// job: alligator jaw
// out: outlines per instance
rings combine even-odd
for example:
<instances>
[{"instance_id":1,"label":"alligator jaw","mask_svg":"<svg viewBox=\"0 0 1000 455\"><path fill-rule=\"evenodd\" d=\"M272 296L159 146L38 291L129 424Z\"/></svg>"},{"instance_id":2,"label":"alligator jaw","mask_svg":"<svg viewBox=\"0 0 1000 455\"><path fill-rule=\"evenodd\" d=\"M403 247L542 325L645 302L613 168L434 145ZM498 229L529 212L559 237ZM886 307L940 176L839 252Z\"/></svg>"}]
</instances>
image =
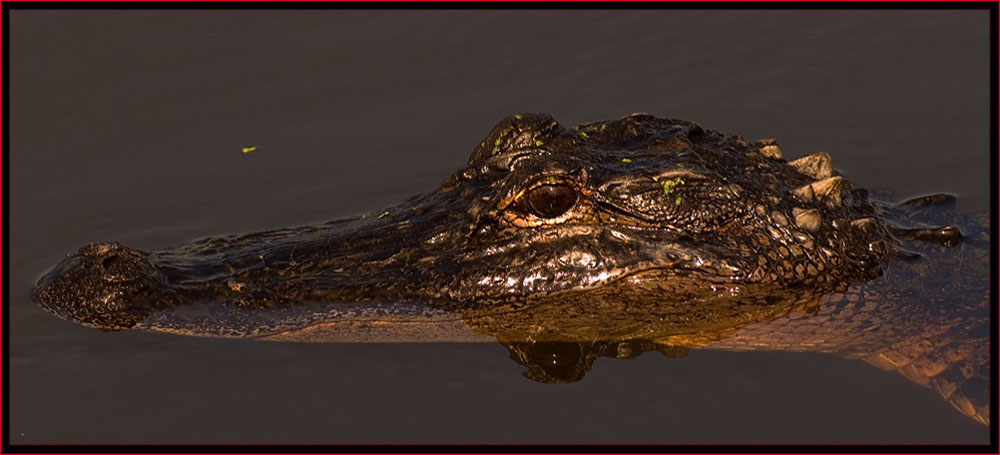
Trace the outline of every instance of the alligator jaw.
<instances>
[{"instance_id":1,"label":"alligator jaw","mask_svg":"<svg viewBox=\"0 0 1000 455\"><path fill-rule=\"evenodd\" d=\"M343 220L317 225L236 236L207 238L172 250L145 252L117 243L95 243L69 255L40 281L32 296L44 309L64 319L104 330L134 329L200 336L255 337L292 340L316 338L333 339L357 337L361 327L385 340L466 340L470 334L460 320L464 309L496 316L512 307L496 302L518 300L541 291L519 281L517 289L488 286L497 295L480 295L474 299L460 298L467 285L479 285L475 279L455 279L451 288L444 282L460 275L467 263L454 261L457 252L441 246L442 236L461 236L462 227L447 216L448 210L425 216L414 215L411 204L387 210L408 217L376 216ZM630 276L633 281L655 276L679 286L690 281L672 279L675 273L699 275L704 282L716 281L704 273L712 267L705 250L663 239L641 247L643 255L621 255L611 251L580 254L599 262L578 264L576 284L546 292L593 288ZM534 251L529 242L495 258L497 271ZM580 260L562 254L528 264L540 274L556 265ZM715 270L717 280L731 280L735 269ZM627 262L606 262L601 256L629 257ZM468 260L486 262L478 249ZM573 236L558 236L557 242L574 242ZM606 231L601 235L614 237L623 233ZM675 287L672 294L680 295L683 289Z\"/></svg>"},{"instance_id":2,"label":"alligator jaw","mask_svg":"<svg viewBox=\"0 0 1000 455\"><path fill-rule=\"evenodd\" d=\"M412 283L421 283L420 267L404 267L408 261L427 256L413 253L435 245L424 245L438 230L450 228L439 214L420 214L411 203L374 214L309 226L235 236L206 238L172 250L145 252L117 243L92 243L69 255L39 281L32 293L34 300L44 309L64 319L103 330L140 329L194 335L253 337L281 332L324 321L343 319L371 320L389 314L423 320L427 311L404 302L417 300L408 290ZM373 304L366 310L365 302L394 301L394 309Z\"/></svg>"}]
</instances>

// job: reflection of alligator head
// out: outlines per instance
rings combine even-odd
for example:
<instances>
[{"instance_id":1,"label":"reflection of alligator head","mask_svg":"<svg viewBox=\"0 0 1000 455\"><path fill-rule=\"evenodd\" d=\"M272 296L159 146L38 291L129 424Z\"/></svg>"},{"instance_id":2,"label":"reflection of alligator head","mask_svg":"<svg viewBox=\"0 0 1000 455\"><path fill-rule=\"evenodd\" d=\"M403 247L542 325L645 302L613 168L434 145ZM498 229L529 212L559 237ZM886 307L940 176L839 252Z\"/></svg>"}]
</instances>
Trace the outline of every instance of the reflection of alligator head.
<instances>
[{"instance_id":1,"label":"reflection of alligator head","mask_svg":"<svg viewBox=\"0 0 1000 455\"><path fill-rule=\"evenodd\" d=\"M664 345L648 341L627 340L618 342L598 341L585 343L563 342L514 342L504 343L511 353L511 358L528 368L523 375L535 381L546 383L566 383L579 381L591 368L594 360L598 357L625 358L633 358L647 351L658 351L669 357L683 357L687 352L687 348Z\"/></svg>"},{"instance_id":2,"label":"reflection of alligator head","mask_svg":"<svg viewBox=\"0 0 1000 455\"><path fill-rule=\"evenodd\" d=\"M437 190L378 212L318 225L202 240L176 249L147 253L115 243L92 244L71 255L40 281L33 295L44 308L67 319L102 329L136 328L194 335L243 336L290 340L470 339L487 334L503 341L536 379L559 382L581 378L596 355L630 340L666 346L827 350L858 356L886 355L913 333L898 329L877 346L833 342L854 339L845 332L811 344L788 340L768 346L760 336L733 347L733 341L762 323L786 320L786 316L855 306L860 288L851 284L884 280L888 265L931 243L910 246L906 241L937 240L932 249L959 244L958 229L925 224L907 217L929 203L950 203L948 197L926 198L896 207L872 200L835 173L825 152L786 162L772 139L752 143L687 122L636 114L616 121L589 123L566 130L549 116L525 114L503 119L475 150L467 163ZM988 407L966 391L952 392L980 372L964 372L938 386L929 380L971 356L954 355L933 375L921 369L921 381L936 388L966 413L988 419ZM560 369L532 368L540 354L556 362L574 347L577 342L579 361ZM969 315L956 310L928 325L947 332ZM901 370L917 358L912 355L887 367ZM857 320L858 331L869 327Z\"/></svg>"}]
</instances>

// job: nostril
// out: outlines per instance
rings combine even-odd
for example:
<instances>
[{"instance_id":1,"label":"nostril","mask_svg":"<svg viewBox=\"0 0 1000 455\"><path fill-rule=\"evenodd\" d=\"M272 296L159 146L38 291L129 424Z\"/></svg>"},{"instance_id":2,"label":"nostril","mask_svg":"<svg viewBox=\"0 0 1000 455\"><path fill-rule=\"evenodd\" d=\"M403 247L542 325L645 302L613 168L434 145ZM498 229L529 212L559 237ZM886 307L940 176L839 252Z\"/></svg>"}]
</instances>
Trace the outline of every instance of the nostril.
<instances>
[{"instance_id":1,"label":"nostril","mask_svg":"<svg viewBox=\"0 0 1000 455\"><path fill-rule=\"evenodd\" d=\"M120 257L116 254L112 254L105 258L101 262L101 266L106 269L109 268L119 261Z\"/></svg>"}]
</instances>

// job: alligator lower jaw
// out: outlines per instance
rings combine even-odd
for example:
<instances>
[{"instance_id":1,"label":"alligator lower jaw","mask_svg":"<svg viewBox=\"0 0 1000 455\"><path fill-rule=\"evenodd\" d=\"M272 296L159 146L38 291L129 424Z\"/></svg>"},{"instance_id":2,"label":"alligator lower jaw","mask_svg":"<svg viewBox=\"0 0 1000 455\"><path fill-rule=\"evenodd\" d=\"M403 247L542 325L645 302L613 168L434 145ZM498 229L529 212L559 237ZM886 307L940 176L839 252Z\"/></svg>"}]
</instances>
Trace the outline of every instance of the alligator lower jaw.
<instances>
[{"instance_id":1,"label":"alligator lower jaw","mask_svg":"<svg viewBox=\"0 0 1000 455\"><path fill-rule=\"evenodd\" d=\"M377 343L472 342L495 342L496 338L488 334L474 332L463 320L453 315L447 316L424 315L419 317L407 316L387 316L369 319L351 319L328 321L256 337L260 340L290 342L345 342L356 343L373 342Z\"/></svg>"}]
</instances>

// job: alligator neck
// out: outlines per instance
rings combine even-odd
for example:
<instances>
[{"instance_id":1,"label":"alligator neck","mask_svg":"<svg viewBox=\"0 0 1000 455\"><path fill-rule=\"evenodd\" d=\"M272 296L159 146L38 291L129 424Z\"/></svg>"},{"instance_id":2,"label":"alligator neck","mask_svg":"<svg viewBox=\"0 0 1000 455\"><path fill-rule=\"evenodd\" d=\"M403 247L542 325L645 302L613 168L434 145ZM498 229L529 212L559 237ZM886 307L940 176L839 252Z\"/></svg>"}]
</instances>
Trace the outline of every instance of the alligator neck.
<instances>
[{"instance_id":1,"label":"alligator neck","mask_svg":"<svg viewBox=\"0 0 1000 455\"><path fill-rule=\"evenodd\" d=\"M921 252L924 258L893 262L882 277L869 282L852 284L844 293L824 295L811 310L795 311L773 321L746 325L727 338L699 343L703 348L730 350L772 350L826 352L853 359L861 359L884 370L897 371L913 382L936 390L961 412L983 423L989 423L990 355L988 249L975 244L974 239L947 251L930 249ZM661 340L670 345L671 340Z\"/></svg>"}]
</instances>

